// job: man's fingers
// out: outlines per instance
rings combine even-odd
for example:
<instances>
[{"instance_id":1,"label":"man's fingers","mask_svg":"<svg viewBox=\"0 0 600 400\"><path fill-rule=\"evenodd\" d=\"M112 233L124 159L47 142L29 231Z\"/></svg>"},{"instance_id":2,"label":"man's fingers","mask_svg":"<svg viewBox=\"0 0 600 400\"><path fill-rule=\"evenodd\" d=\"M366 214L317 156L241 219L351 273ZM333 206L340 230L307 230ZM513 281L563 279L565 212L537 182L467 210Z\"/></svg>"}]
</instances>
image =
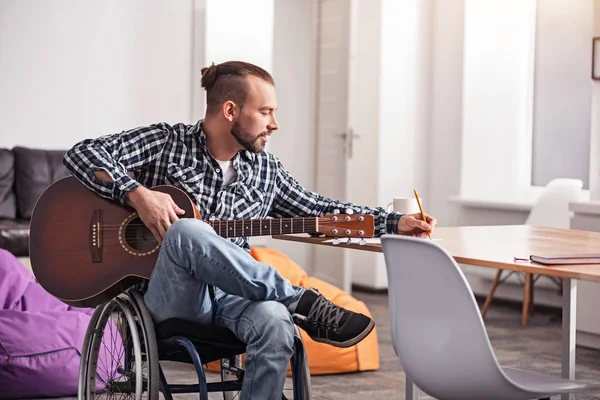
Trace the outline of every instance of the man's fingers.
<instances>
[{"instance_id":1,"label":"man's fingers","mask_svg":"<svg viewBox=\"0 0 600 400\"><path fill-rule=\"evenodd\" d=\"M426 216L427 221L430 225L431 227L435 227L437 225L437 221L434 217L428 216Z\"/></svg>"},{"instance_id":2,"label":"man's fingers","mask_svg":"<svg viewBox=\"0 0 600 400\"><path fill-rule=\"evenodd\" d=\"M169 213L169 222L172 223L173 223L179 219L176 213L176 210L171 209Z\"/></svg>"},{"instance_id":3,"label":"man's fingers","mask_svg":"<svg viewBox=\"0 0 600 400\"><path fill-rule=\"evenodd\" d=\"M153 235L159 244L162 244L162 238L158 230L154 227L149 227L150 230Z\"/></svg>"},{"instance_id":4,"label":"man's fingers","mask_svg":"<svg viewBox=\"0 0 600 400\"><path fill-rule=\"evenodd\" d=\"M181 209L171 198L171 202L174 210L176 214L182 215L185 214L185 210Z\"/></svg>"},{"instance_id":5,"label":"man's fingers","mask_svg":"<svg viewBox=\"0 0 600 400\"><path fill-rule=\"evenodd\" d=\"M422 230L427 231L431 230L431 225L421 220L419 220L415 218L414 218L408 221L410 226L414 228L417 228Z\"/></svg>"},{"instance_id":6,"label":"man's fingers","mask_svg":"<svg viewBox=\"0 0 600 400\"><path fill-rule=\"evenodd\" d=\"M166 233L166 228L160 223L158 223L157 229L161 239L160 241L162 244L162 239L163 239Z\"/></svg>"},{"instance_id":7,"label":"man's fingers","mask_svg":"<svg viewBox=\"0 0 600 400\"><path fill-rule=\"evenodd\" d=\"M172 224L170 217L171 219L170 215L169 218L168 218L161 222L163 223L161 224L164 230L164 232L162 236L164 237L169 228ZM176 216L175 217L176 219Z\"/></svg>"}]
</instances>

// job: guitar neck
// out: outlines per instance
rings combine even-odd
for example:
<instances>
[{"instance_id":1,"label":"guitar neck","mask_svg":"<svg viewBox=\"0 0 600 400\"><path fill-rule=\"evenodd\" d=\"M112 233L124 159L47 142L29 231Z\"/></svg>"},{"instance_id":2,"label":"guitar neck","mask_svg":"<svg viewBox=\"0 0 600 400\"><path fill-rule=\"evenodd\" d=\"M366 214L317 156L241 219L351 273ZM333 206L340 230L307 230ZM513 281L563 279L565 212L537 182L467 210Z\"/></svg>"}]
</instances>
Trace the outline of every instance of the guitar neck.
<instances>
[{"instance_id":1,"label":"guitar neck","mask_svg":"<svg viewBox=\"0 0 600 400\"><path fill-rule=\"evenodd\" d=\"M277 235L284 234L311 233L316 232L318 228L317 218L312 217L306 218L286 218L264 219L240 220L213 220L205 221L214 228L218 235L227 238L231 237Z\"/></svg>"}]
</instances>

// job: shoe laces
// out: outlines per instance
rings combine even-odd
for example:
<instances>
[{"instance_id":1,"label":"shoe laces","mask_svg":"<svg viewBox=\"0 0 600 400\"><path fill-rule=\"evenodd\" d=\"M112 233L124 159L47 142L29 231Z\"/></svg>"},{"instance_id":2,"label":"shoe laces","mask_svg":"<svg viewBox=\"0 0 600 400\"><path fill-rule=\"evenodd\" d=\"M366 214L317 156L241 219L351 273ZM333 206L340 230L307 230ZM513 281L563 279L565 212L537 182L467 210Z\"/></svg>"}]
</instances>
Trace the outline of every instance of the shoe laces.
<instances>
[{"instance_id":1,"label":"shoe laces","mask_svg":"<svg viewBox=\"0 0 600 400\"><path fill-rule=\"evenodd\" d=\"M319 326L336 329L338 328L341 320L346 313L342 308L337 306L330 301L321 296L319 296L311 308L306 319L308 323Z\"/></svg>"}]
</instances>

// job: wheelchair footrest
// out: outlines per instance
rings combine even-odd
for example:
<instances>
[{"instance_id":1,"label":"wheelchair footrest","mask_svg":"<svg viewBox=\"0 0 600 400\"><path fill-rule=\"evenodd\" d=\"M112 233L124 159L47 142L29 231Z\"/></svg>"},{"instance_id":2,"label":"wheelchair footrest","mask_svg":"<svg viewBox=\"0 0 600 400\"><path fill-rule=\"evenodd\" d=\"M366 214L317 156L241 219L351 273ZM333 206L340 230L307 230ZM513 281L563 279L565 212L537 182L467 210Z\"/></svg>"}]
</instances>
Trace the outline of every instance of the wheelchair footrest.
<instances>
[{"instance_id":1,"label":"wheelchair footrest","mask_svg":"<svg viewBox=\"0 0 600 400\"><path fill-rule=\"evenodd\" d=\"M242 380L232 380L234 381L229 381L215 382L207 383L208 392L237 391L241 391L242 387Z\"/></svg>"},{"instance_id":2,"label":"wheelchair footrest","mask_svg":"<svg viewBox=\"0 0 600 400\"><path fill-rule=\"evenodd\" d=\"M215 382L207 383L207 392L237 391L241 391L242 385L242 381L235 380L233 381ZM187 394L191 393L198 392L198 384L169 384L169 391L173 394Z\"/></svg>"},{"instance_id":3,"label":"wheelchair footrest","mask_svg":"<svg viewBox=\"0 0 600 400\"><path fill-rule=\"evenodd\" d=\"M238 380L243 380L244 374L244 370L234 365L232 365L228 362L223 361L221 365L221 368L226 371L234 375L235 375Z\"/></svg>"}]
</instances>

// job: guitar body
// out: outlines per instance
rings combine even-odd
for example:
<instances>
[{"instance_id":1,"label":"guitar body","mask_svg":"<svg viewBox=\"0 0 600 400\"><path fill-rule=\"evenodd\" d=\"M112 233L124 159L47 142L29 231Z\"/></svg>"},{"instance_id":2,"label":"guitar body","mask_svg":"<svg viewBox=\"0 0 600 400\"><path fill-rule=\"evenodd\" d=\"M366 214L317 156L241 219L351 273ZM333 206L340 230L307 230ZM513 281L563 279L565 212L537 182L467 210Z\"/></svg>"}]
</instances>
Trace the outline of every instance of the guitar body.
<instances>
[{"instance_id":1,"label":"guitar body","mask_svg":"<svg viewBox=\"0 0 600 400\"><path fill-rule=\"evenodd\" d=\"M145 227L133 209L100 197L85 187L73 177L67 177L56 182L47 189L38 200L32 216L30 230L30 257L33 271L39 283L50 293L69 305L79 307L93 307L113 298L141 278L149 279L157 259L160 248L150 231ZM200 218L198 211L186 193L172 186L158 186L151 189L168 193L185 213L180 218Z\"/></svg>"},{"instance_id":2,"label":"guitar body","mask_svg":"<svg viewBox=\"0 0 600 400\"><path fill-rule=\"evenodd\" d=\"M30 225L30 258L33 271L39 283L50 293L67 304L77 307L93 307L110 300L141 279L149 279L158 257L160 247L151 232L138 217L134 209L103 198L90 190L73 177L67 177L52 184L41 196L35 206ZM374 215L349 215L333 214L320 217L238 220L206 221L222 237L315 233L334 238L368 238L374 235ZM186 212L178 218L201 218L193 202L185 192L175 187L162 185L150 189L169 194L177 205Z\"/></svg>"}]
</instances>

